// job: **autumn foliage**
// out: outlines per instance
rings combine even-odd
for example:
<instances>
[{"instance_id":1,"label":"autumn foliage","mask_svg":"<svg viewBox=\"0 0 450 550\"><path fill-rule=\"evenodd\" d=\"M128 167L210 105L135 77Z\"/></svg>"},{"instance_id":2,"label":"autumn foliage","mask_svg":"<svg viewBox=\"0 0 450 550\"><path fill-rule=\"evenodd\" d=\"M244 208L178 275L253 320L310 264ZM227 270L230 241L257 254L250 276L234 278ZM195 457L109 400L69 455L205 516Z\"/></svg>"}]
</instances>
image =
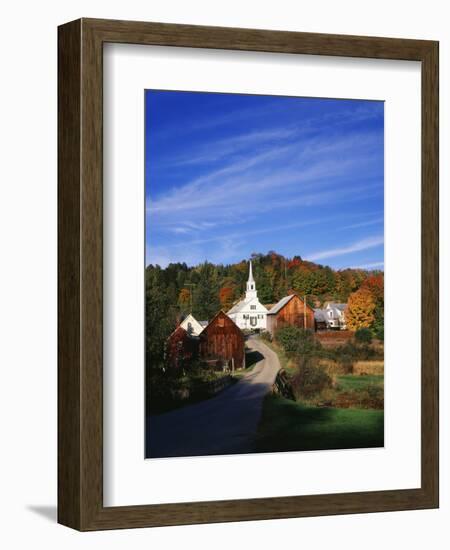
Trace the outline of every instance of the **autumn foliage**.
<instances>
[{"instance_id":1,"label":"autumn foliage","mask_svg":"<svg viewBox=\"0 0 450 550\"><path fill-rule=\"evenodd\" d=\"M362 287L359 290L351 294L348 300L345 315L347 326L350 330L357 330L361 328L367 328L371 327L375 320L375 311L376 305L374 296L368 288Z\"/></svg>"},{"instance_id":2,"label":"autumn foliage","mask_svg":"<svg viewBox=\"0 0 450 550\"><path fill-rule=\"evenodd\" d=\"M223 308L227 309L232 306L233 300L233 289L230 287L222 287L219 292L219 297L220 303Z\"/></svg>"},{"instance_id":3,"label":"autumn foliage","mask_svg":"<svg viewBox=\"0 0 450 550\"><path fill-rule=\"evenodd\" d=\"M365 289L369 290L372 294L376 302L378 300L383 300L384 296L384 278L383 274L378 274L376 275L372 275L366 278L361 286Z\"/></svg>"},{"instance_id":4,"label":"autumn foliage","mask_svg":"<svg viewBox=\"0 0 450 550\"><path fill-rule=\"evenodd\" d=\"M186 288L182 288L179 293L178 300L181 307L187 307L189 304L191 299L191 295L190 291Z\"/></svg>"}]
</instances>

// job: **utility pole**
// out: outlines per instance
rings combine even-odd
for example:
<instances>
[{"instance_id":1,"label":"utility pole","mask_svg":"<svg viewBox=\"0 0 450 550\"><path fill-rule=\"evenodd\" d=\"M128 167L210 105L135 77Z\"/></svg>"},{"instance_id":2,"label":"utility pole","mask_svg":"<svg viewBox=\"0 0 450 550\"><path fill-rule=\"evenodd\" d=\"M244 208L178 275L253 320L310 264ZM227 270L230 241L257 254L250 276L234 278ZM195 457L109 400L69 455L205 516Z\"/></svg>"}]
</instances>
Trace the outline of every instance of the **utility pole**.
<instances>
[{"instance_id":1,"label":"utility pole","mask_svg":"<svg viewBox=\"0 0 450 550\"><path fill-rule=\"evenodd\" d=\"M304 330L306 330L306 299L307 295L304 295Z\"/></svg>"}]
</instances>

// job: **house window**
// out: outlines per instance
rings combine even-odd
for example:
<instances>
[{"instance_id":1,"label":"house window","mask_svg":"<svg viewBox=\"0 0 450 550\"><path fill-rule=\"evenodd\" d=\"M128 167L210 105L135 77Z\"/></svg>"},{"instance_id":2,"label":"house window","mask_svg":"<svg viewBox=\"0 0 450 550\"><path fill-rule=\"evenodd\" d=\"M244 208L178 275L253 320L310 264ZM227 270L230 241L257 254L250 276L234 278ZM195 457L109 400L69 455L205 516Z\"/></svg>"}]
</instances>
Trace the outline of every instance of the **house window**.
<instances>
[{"instance_id":1,"label":"house window","mask_svg":"<svg viewBox=\"0 0 450 550\"><path fill-rule=\"evenodd\" d=\"M218 326L220 327L224 327L224 320L223 318L219 318L218 321Z\"/></svg>"},{"instance_id":2,"label":"house window","mask_svg":"<svg viewBox=\"0 0 450 550\"><path fill-rule=\"evenodd\" d=\"M252 310L256 310L256 305L251 305L250 308Z\"/></svg>"},{"instance_id":3,"label":"house window","mask_svg":"<svg viewBox=\"0 0 450 550\"><path fill-rule=\"evenodd\" d=\"M333 313L331 310L327 313L329 313L329 317L332 318L333 317Z\"/></svg>"}]
</instances>

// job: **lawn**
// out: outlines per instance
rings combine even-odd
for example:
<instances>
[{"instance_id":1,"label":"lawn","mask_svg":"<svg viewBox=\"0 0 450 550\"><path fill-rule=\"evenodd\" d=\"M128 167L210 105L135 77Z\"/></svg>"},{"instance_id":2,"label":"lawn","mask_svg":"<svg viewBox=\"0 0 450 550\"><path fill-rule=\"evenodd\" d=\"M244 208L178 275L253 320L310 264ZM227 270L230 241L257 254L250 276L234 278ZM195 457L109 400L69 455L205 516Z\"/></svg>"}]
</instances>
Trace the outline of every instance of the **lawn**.
<instances>
[{"instance_id":1,"label":"lawn","mask_svg":"<svg viewBox=\"0 0 450 550\"><path fill-rule=\"evenodd\" d=\"M337 383L339 388L345 391L358 391L366 389L371 386L378 386L383 387L384 383L384 375L371 375L363 376L347 375L337 376Z\"/></svg>"},{"instance_id":2,"label":"lawn","mask_svg":"<svg viewBox=\"0 0 450 550\"><path fill-rule=\"evenodd\" d=\"M264 400L262 416L258 429L255 445L255 452L296 451L380 447L384 447L384 412L380 410L347 408L343 409L308 406L273 395L268 395Z\"/></svg>"}]
</instances>

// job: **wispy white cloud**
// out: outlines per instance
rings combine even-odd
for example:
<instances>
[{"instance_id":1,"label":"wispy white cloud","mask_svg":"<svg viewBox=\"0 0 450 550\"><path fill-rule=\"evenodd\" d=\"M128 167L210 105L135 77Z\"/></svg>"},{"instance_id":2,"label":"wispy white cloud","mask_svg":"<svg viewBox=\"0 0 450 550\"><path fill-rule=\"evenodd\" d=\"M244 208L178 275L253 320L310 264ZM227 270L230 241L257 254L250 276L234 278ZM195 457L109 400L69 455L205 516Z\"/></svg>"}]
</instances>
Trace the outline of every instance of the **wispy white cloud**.
<instances>
[{"instance_id":1,"label":"wispy white cloud","mask_svg":"<svg viewBox=\"0 0 450 550\"><path fill-rule=\"evenodd\" d=\"M206 146L197 147L181 157L168 159L170 166L180 166L200 164L207 164L221 160L226 157L237 157L249 148L259 147L260 148L272 145L282 140L284 141L294 137L298 137L300 133L298 129L282 127L265 131L255 131L223 139L210 143Z\"/></svg>"},{"instance_id":2,"label":"wispy white cloud","mask_svg":"<svg viewBox=\"0 0 450 550\"><path fill-rule=\"evenodd\" d=\"M210 222L202 221L194 222L183 220L178 223L177 225L168 227L168 230L176 234L182 234L197 233L200 231L209 230L216 226L217 224Z\"/></svg>"},{"instance_id":3,"label":"wispy white cloud","mask_svg":"<svg viewBox=\"0 0 450 550\"><path fill-rule=\"evenodd\" d=\"M336 257L373 248L384 244L384 235L377 235L360 240L343 247L339 247L331 249L320 251L307 255L307 259L313 261Z\"/></svg>"},{"instance_id":4,"label":"wispy white cloud","mask_svg":"<svg viewBox=\"0 0 450 550\"><path fill-rule=\"evenodd\" d=\"M382 261L378 262L370 262L368 263L355 266L348 266L353 268L354 269L362 269L367 270L380 269L384 268L384 263L385 262Z\"/></svg>"},{"instance_id":5,"label":"wispy white cloud","mask_svg":"<svg viewBox=\"0 0 450 550\"><path fill-rule=\"evenodd\" d=\"M384 218L382 217L378 217L375 219L366 221L343 226L338 228L340 230L352 229L370 226L380 224L384 222Z\"/></svg>"},{"instance_id":6,"label":"wispy white cloud","mask_svg":"<svg viewBox=\"0 0 450 550\"><path fill-rule=\"evenodd\" d=\"M317 218L313 220L307 220L286 224L278 224L274 226L263 227L258 229L250 229L246 228L243 230L230 232L222 234L208 234L209 236L191 239L182 239L170 244L170 248L189 248L193 246L203 245L207 243L218 242L242 242L244 238L267 234L273 234L290 230L318 224L329 221L331 218Z\"/></svg>"},{"instance_id":7,"label":"wispy white cloud","mask_svg":"<svg viewBox=\"0 0 450 550\"><path fill-rule=\"evenodd\" d=\"M369 134L338 140L322 140L302 146L297 143L275 146L266 151L257 153L229 163L219 169L206 171L203 175L173 189L155 199L148 197L147 214L163 226L175 223L177 227L183 227L187 221L193 219L205 222L213 220L216 224L222 221L229 224L230 218L239 216L250 207L260 213L290 204L301 203L305 205L315 204L357 191L359 186L336 186L336 179L352 175L358 169L371 173L368 169L373 162L371 150L376 137ZM351 153L356 145L366 154L355 157ZM370 191L369 186L365 185L359 191ZM182 234L183 228L176 231Z\"/></svg>"},{"instance_id":8,"label":"wispy white cloud","mask_svg":"<svg viewBox=\"0 0 450 550\"><path fill-rule=\"evenodd\" d=\"M350 108L344 108L337 111L317 114L313 113L309 114L301 110L297 111L295 103L280 102L276 97L260 101L258 106L252 103L247 107L229 111L227 107L227 101L224 96L223 112L217 112L215 117L202 117L200 113L196 112L188 124L181 126L176 122L167 124L157 132L157 140L172 139L173 135L193 135L206 132L216 128L234 127L235 124L246 123L250 125L266 117L268 112L282 120L285 127L294 119L298 119L300 114L303 129L314 129L325 126L330 129L344 125L371 120L380 117L382 112L373 108L372 102L361 103L356 109L353 104Z\"/></svg>"},{"instance_id":9,"label":"wispy white cloud","mask_svg":"<svg viewBox=\"0 0 450 550\"><path fill-rule=\"evenodd\" d=\"M249 107L237 109L231 111L226 107L222 113L218 113L213 117L201 118L197 112L195 118L191 120L189 125L181 126L176 122L172 124L167 124L163 129L158 131L157 138L160 140L167 139L171 139L175 133L179 135L193 134L206 131L215 128L228 126L232 126L237 123L258 119L265 115L269 109L273 113L284 110L283 106L276 100L265 100L258 108L253 105L249 105Z\"/></svg>"}]
</instances>

